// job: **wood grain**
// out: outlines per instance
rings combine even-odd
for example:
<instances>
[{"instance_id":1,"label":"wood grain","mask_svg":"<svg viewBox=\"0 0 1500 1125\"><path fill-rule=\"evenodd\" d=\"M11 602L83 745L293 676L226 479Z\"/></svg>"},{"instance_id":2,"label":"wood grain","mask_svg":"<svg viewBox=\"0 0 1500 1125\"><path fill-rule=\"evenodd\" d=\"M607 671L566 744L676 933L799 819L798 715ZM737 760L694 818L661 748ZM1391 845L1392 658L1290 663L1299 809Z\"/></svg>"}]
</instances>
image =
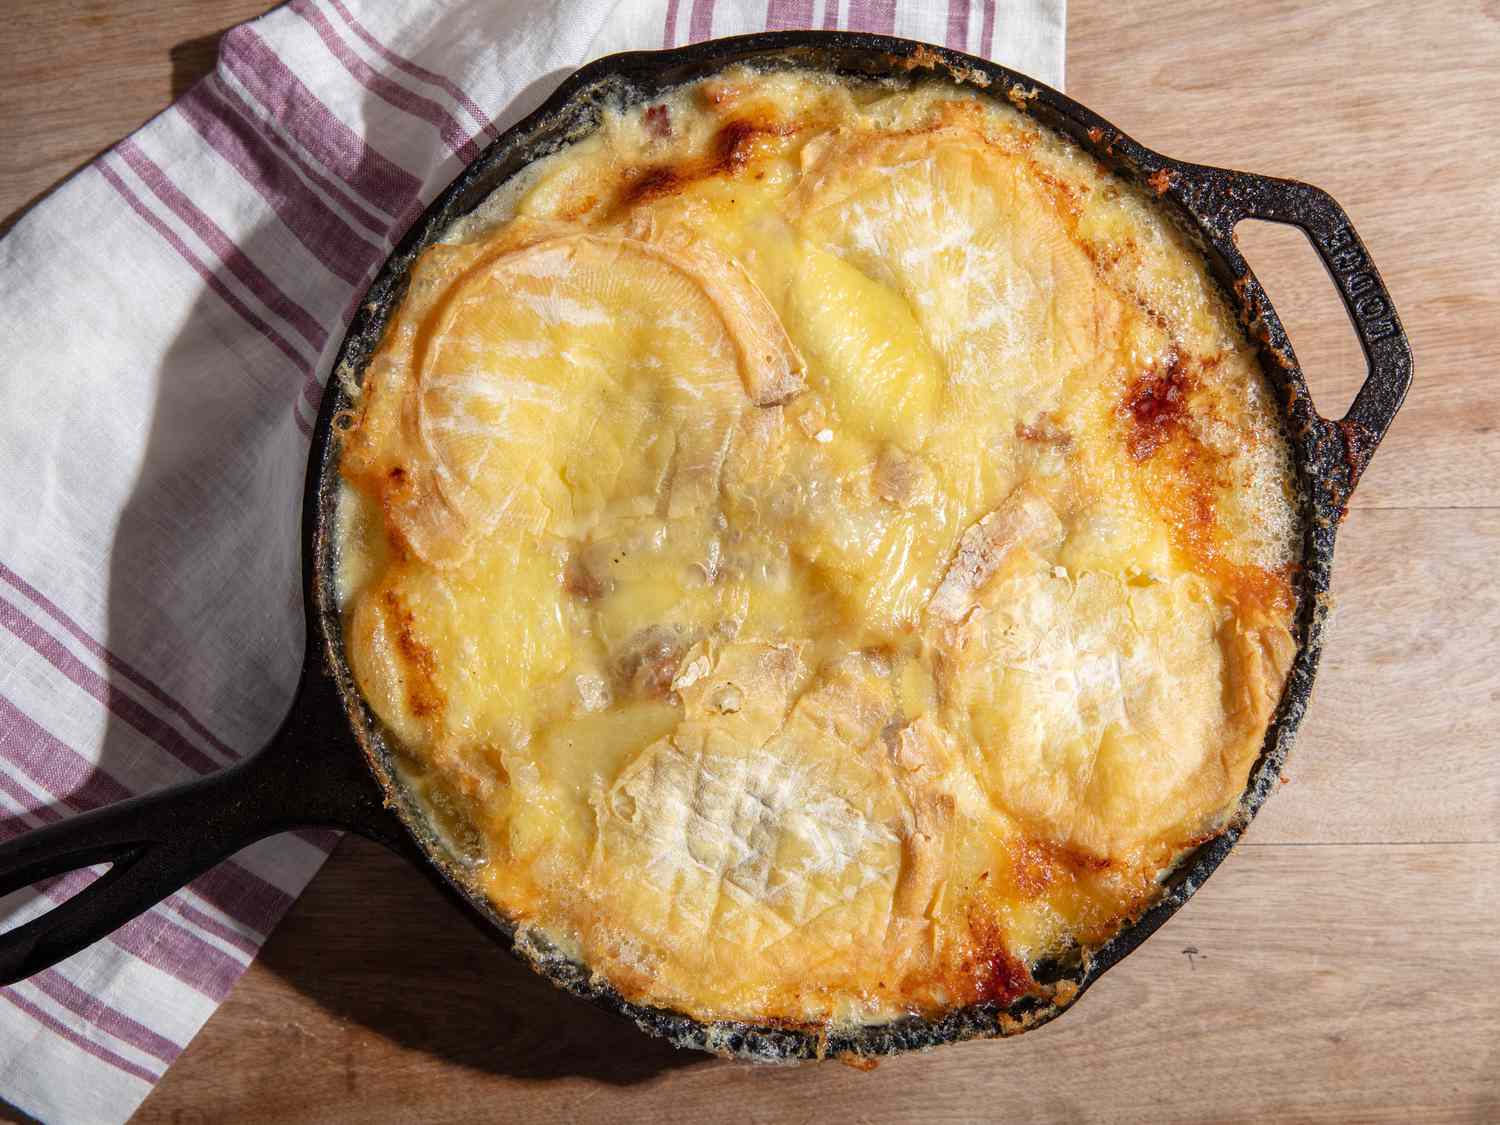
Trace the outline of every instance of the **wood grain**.
<instances>
[{"instance_id":1,"label":"wood grain","mask_svg":"<svg viewBox=\"0 0 1500 1125\"><path fill-rule=\"evenodd\" d=\"M1500 553L1500 511L1468 508L1421 510L1357 507L1345 518L1337 550L1330 631L1308 716L1284 774L1290 780L1254 821L1251 838L1266 843L1500 842L1500 772L1496 726L1500 711L1500 589L1493 578Z\"/></svg>"},{"instance_id":2,"label":"wood grain","mask_svg":"<svg viewBox=\"0 0 1500 1125\"><path fill-rule=\"evenodd\" d=\"M193 1106L211 1120L249 1110L267 1121L455 1122L512 1115L527 1122L909 1120L956 1123L997 1117L1025 1121L1467 1121L1500 1113L1500 997L1492 983L1500 973L1491 902L1500 890L1500 845L1243 847L1185 909L1057 1022L1019 1039L946 1048L924 1056L888 1060L867 1075L836 1064L781 1070L677 1054L581 1001L557 995L464 923L419 874L367 842L349 840L317 887L298 903L249 973L139 1113L138 1122L166 1122Z\"/></svg>"},{"instance_id":3,"label":"wood grain","mask_svg":"<svg viewBox=\"0 0 1500 1125\"><path fill-rule=\"evenodd\" d=\"M264 13L267 0L52 0L41 4L6 3L0 11L0 213L0 234L52 187L155 114L213 67L219 35L224 29Z\"/></svg>"},{"instance_id":4,"label":"wood grain","mask_svg":"<svg viewBox=\"0 0 1500 1125\"><path fill-rule=\"evenodd\" d=\"M1069 91L1144 142L1174 156L1306 179L1330 190L1348 210L1387 280L1416 348L1417 386L1361 486L1340 538L1334 624L1314 702L1283 788L1239 849L1195 900L1059 1022L1014 1042L963 1045L857 1073L836 1065L771 1071L679 1054L531 977L456 916L420 875L368 844L347 840L266 947L260 959L140 1111L140 1121L250 1120L347 1121L835 1120L1483 1121L1500 1119L1500 598L1493 576L1500 549L1500 382L1497 378L1500 152L1484 132L1500 114L1500 3L1183 4L1166 0L1072 0L1069 16ZM151 114L208 65L215 32L256 13L263 0L72 0L6 9L0 49L0 215L8 215ZM1247 222L1238 237L1281 312L1325 414L1339 413L1364 376L1358 348L1320 266L1295 231Z\"/></svg>"}]
</instances>

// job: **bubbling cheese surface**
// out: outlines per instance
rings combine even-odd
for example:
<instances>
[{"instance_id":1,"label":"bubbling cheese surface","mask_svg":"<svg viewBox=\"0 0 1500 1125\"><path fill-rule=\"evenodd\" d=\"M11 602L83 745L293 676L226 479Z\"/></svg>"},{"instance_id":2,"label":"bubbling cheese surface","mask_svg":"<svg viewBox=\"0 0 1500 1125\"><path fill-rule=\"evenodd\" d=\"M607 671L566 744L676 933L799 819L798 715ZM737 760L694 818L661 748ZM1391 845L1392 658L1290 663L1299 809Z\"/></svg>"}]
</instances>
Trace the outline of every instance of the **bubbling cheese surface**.
<instances>
[{"instance_id":1,"label":"bubbling cheese surface","mask_svg":"<svg viewBox=\"0 0 1500 1125\"><path fill-rule=\"evenodd\" d=\"M1143 198L1067 143L979 91L944 84L852 84L801 73L740 70L683 89L664 102L608 113L595 133L530 168L419 259L343 432L340 583L348 653L360 687L469 861L472 879L506 915L588 965L629 999L706 1018L839 1026L1047 992L1030 974L1039 960L1103 941L1156 898L1164 870L1225 822L1245 785L1295 652L1290 571L1300 540L1289 456L1257 358L1189 243Z\"/></svg>"}]
</instances>

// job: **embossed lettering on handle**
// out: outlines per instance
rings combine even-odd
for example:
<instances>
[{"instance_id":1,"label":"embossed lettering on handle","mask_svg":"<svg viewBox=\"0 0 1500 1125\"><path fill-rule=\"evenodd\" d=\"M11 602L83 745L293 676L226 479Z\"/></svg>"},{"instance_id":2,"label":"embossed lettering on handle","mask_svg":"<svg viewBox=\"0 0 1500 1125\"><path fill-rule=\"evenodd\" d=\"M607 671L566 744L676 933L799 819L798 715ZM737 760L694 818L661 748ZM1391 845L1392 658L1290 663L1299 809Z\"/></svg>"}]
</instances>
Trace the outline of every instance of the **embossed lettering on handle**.
<instances>
[{"instance_id":1,"label":"embossed lettering on handle","mask_svg":"<svg viewBox=\"0 0 1500 1125\"><path fill-rule=\"evenodd\" d=\"M1324 235L1313 234L1313 242L1322 249L1322 256L1339 287L1345 295L1362 335L1373 342L1396 335L1398 331L1391 304L1366 254L1359 246L1353 230L1346 222Z\"/></svg>"},{"instance_id":2,"label":"embossed lettering on handle","mask_svg":"<svg viewBox=\"0 0 1500 1125\"><path fill-rule=\"evenodd\" d=\"M1305 233L1335 286L1366 358L1367 375L1342 419L1328 419L1313 411L1313 420L1329 443L1337 446L1337 455L1317 454L1330 488L1335 512L1341 515L1366 466L1402 404L1412 382L1413 362L1409 342L1383 280L1343 208L1324 190L1302 182L1170 161L1151 154L1146 168L1161 162L1149 178L1153 183L1165 170L1167 189L1211 232L1234 261L1240 257L1231 237L1236 224L1248 218L1294 225ZM1250 276L1244 295L1270 309L1258 284Z\"/></svg>"}]
</instances>

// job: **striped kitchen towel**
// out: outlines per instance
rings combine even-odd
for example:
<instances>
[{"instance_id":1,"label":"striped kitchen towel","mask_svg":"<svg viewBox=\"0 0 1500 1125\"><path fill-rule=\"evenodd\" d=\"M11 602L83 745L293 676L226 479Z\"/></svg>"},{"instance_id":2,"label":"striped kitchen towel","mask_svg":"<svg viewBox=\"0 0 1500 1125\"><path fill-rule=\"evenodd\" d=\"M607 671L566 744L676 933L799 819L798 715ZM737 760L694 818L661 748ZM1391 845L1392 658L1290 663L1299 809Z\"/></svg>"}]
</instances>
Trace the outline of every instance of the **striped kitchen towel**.
<instances>
[{"instance_id":1,"label":"striped kitchen towel","mask_svg":"<svg viewBox=\"0 0 1500 1125\"><path fill-rule=\"evenodd\" d=\"M290 699L300 664L299 507L309 435L336 345L372 273L431 197L504 128L540 102L569 70L598 55L778 27L860 28L937 42L992 56L1055 86L1062 82L1063 0L564 0L548 6L508 0L294 0L224 36L216 70L168 110L63 185L0 241L0 679L0 839L221 767L256 749L273 731ZM100 944L0 994L0 1097L47 1122L123 1122L224 997L333 844L329 833L278 837L246 850ZM14 925L72 894L94 876L80 871L0 902L0 924Z\"/></svg>"}]
</instances>

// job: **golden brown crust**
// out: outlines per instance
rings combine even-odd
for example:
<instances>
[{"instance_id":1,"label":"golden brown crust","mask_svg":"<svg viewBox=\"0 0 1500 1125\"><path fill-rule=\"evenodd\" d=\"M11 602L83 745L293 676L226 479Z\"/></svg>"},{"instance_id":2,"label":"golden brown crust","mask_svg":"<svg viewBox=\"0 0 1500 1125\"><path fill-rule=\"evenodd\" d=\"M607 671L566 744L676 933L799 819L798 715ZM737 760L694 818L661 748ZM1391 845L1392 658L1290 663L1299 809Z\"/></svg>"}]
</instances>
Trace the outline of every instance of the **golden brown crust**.
<instances>
[{"instance_id":1,"label":"golden brown crust","mask_svg":"<svg viewBox=\"0 0 1500 1125\"><path fill-rule=\"evenodd\" d=\"M1238 800L1295 653L1289 564L1297 539L1288 457L1254 357L1190 246L1139 197L1012 110L954 88L897 89L734 72L632 113L609 115L597 135L550 159L415 266L410 289L369 369L341 461L355 528L345 544L347 643L360 688L484 860L476 879L504 912L585 961L630 999L712 1017L820 1025L885 1019L1033 992L1032 963L1069 945L1098 943L1154 899L1159 872L1221 825Z\"/></svg>"}]
</instances>

